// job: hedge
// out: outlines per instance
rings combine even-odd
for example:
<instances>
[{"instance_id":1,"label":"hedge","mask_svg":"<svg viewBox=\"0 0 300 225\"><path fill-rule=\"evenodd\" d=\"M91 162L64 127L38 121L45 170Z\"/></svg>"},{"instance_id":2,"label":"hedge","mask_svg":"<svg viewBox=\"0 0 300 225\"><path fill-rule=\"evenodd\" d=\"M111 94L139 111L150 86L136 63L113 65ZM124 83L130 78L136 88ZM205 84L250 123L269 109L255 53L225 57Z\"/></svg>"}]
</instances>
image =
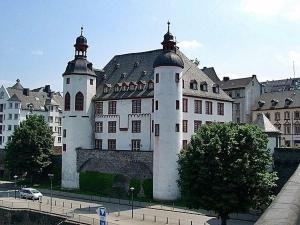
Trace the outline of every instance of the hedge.
<instances>
[{"instance_id":1,"label":"hedge","mask_svg":"<svg viewBox=\"0 0 300 225\"><path fill-rule=\"evenodd\" d=\"M144 194L147 199L152 199L153 197L153 180L151 179L148 179L144 180L142 185L143 185Z\"/></svg>"}]
</instances>

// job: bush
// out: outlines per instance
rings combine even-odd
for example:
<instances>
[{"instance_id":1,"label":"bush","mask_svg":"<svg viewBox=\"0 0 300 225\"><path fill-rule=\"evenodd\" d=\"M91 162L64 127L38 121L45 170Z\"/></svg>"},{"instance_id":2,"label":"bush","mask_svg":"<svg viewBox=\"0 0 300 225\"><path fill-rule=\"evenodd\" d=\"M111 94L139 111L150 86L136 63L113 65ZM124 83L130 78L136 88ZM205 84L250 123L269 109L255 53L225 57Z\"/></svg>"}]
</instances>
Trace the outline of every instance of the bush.
<instances>
[{"instance_id":1,"label":"bush","mask_svg":"<svg viewBox=\"0 0 300 225\"><path fill-rule=\"evenodd\" d=\"M152 199L153 197L153 180L151 179L148 179L144 180L142 185L143 185L144 194L147 199Z\"/></svg>"},{"instance_id":2,"label":"bush","mask_svg":"<svg viewBox=\"0 0 300 225\"><path fill-rule=\"evenodd\" d=\"M134 179L130 180L130 187L128 188L134 187L134 189L133 193L135 197L139 194L141 187L141 181L137 179ZM131 191L129 190L130 195L132 193L130 193Z\"/></svg>"},{"instance_id":3,"label":"bush","mask_svg":"<svg viewBox=\"0 0 300 225\"><path fill-rule=\"evenodd\" d=\"M81 172L80 175L79 180L80 186L80 190L107 195L110 195L112 191L112 186L115 175L113 174L108 174L97 172L89 171L85 171L87 172Z\"/></svg>"}]
</instances>

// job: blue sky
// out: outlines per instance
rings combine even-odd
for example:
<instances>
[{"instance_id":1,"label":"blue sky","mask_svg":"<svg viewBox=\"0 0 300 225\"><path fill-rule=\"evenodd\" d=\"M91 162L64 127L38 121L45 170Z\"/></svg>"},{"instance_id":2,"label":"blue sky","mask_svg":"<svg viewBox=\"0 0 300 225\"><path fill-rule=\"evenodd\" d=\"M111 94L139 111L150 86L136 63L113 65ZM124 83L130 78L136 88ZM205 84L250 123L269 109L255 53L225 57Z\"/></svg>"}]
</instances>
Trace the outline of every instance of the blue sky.
<instances>
[{"instance_id":1,"label":"blue sky","mask_svg":"<svg viewBox=\"0 0 300 225\"><path fill-rule=\"evenodd\" d=\"M292 64L295 60L296 76L300 73L300 2L296 0L214 0L207 1L193 0L180 1L146 0L66 0L62 1L54 0L36 0L16 1L2 0L0 4L1 11L0 18L0 41L1 45L0 58L0 84L7 86L14 84L16 79L20 79L23 86L32 88L49 84L56 90L62 91L62 76L68 61L73 59L74 55L73 45L76 38L80 33L80 26L84 25L84 34L89 41L88 58L96 68L102 68L114 55L133 52L144 51L161 48L160 43L167 28L166 21L171 20L171 31L177 38L181 50L190 58L199 58L201 67L206 66L214 66L220 77L227 76L234 78L249 76L256 73L260 81L292 77L293 73Z\"/></svg>"}]
</instances>

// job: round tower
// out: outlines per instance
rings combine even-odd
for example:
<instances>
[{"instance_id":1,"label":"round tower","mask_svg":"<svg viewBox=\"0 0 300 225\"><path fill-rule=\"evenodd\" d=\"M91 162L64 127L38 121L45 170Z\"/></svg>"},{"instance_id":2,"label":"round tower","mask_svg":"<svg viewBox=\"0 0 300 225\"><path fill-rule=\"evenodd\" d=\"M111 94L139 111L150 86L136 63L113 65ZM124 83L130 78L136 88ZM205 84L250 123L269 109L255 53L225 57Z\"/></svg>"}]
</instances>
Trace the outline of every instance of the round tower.
<instances>
[{"instance_id":1,"label":"round tower","mask_svg":"<svg viewBox=\"0 0 300 225\"><path fill-rule=\"evenodd\" d=\"M87 54L87 39L82 35L83 28L81 28L81 35L76 39L75 48L75 59L69 62L63 76L64 109L63 112L63 141L62 164L62 187L67 188L79 188L79 174L77 168L77 156L76 149L80 148L85 149L90 149L94 147L93 138L93 116L92 99L96 93L96 75L90 62L86 60Z\"/></svg>"},{"instance_id":2,"label":"round tower","mask_svg":"<svg viewBox=\"0 0 300 225\"><path fill-rule=\"evenodd\" d=\"M173 36L170 32L169 27L170 23L168 21L168 31L164 36L162 53L156 58L153 65L154 69L154 81L155 79L154 96L155 105L154 118L155 123L154 125L155 135L154 146L153 169L153 195L154 199L165 200L176 200L180 195L177 182L178 176L177 166L178 154L182 147L182 128L182 80L181 78L184 65L182 58L177 53L176 43Z\"/></svg>"}]
</instances>

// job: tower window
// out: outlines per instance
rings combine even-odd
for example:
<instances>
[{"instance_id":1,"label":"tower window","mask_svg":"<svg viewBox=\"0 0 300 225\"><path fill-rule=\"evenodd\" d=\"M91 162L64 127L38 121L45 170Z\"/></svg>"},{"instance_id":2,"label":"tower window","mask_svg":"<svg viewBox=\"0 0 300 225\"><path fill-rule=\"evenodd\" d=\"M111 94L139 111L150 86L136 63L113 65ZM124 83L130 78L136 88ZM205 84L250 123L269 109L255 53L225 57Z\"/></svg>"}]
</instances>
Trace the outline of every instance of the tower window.
<instances>
[{"instance_id":1,"label":"tower window","mask_svg":"<svg viewBox=\"0 0 300 225\"><path fill-rule=\"evenodd\" d=\"M158 110L158 101L156 99L155 104L155 110Z\"/></svg>"},{"instance_id":2,"label":"tower window","mask_svg":"<svg viewBox=\"0 0 300 225\"><path fill-rule=\"evenodd\" d=\"M155 124L155 136L159 136L159 124Z\"/></svg>"},{"instance_id":3,"label":"tower window","mask_svg":"<svg viewBox=\"0 0 300 225\"><path fill-rule=\"evenodd\" d=\"M63 136L65 139L66 135L66 129L63 129Z\"/></svg>"},{"instance_id":4,"label":"tower window","mask_svg":"<svg viewBox=\"0 0 300 225\"><path fill-rule=\"evenodd\" d=\"M152 99L152 112L154 112L154 99Z\"/></svg>"},{"instance_id":5,"label":"tower window","mask_svg":"<svg viewBox=\"0 0 300 225\"><path fill-rule=\"evenodd\" d=\"M157 84L158 82L159 84L159 73L156 73L156 80L155 78Z\"/></svg>"},{"instance_id":6,"label":"tower window","mask_svg":"<svg viewBox=\"0 0 300 225\"><path fill-rule=\"evenodd\" d=\"M141 100L139 99L135 100L132 100L132 113L141 113Z\"/></svg>"},{"instance_id":7,"label":"tower window","mask_svg":"<svg viewBox=\"0 0 300 225\"><path fill-rule=\"evenodd\" d=\"M179 110L180 106L180 104L179 100L176 100L176 110Z\"/></svg>"},{"instance_id":8,"label":"tower window","mask_svg":"<svg viewBox=\"0 0 300 225\"><path fill-rule=\"evenodd\" d=\"M75 97L75 110L78 111L83 111L84 99L84 97L82 93L80 92L78 92Z\"/></svg>"},{"instance_id":9,"label":"tower window","mask_svg":"<svg viewBox=\"0 0 300 225\"><path fill-rule=\"evenodd\" d=\"M183 120L183 125L182 123L183 127L184 128L182 128L184 133L187 133L188 131L188 121L187 120Z\"/></svg>"},{"instance_id":10,"label":"tower window","mask_svg":"<svg viewBox=\"0 0 300 225\"><path fill-rule=\"evenodd\" d=\"M188 99L187 98L183 98L183 112L188 112Z\"/></svg>"},{"instance_id":11,"label":"tower window","mask_svg":"<svg viewBox=\"0 0 300 225\"><path fill-rule=\"evenodd\" d=\"M70 78L66 78L66 84L70 84Z\"/></svg>"},{"instance_id":12,"label":"tower window","mask_svg":"<svg viewBox=\"0 0 300 225\"><path fill-rule=\"evenodd\" d=\"M65 95L65 111L69 111L70 109L70 94L67 92Z\"/></svg>"},{"instance_id":13,"label":"tower window","mask_svg":"<svg viewBox=\"0 0 300 225\"><path fill-rule=\"evenodd\" d=\"M175 76L175 82L178 83L180 79L179 73L176 73Z\"/></svg>"},{"instance_id":14,"label":"tower window","mask_svg":"<svg viewBox=\"0 0 300 225\"><path fill-rule=\"evenodd\" d=\"M90 85L93 85L93 79L90 79Z\"/></svg>"},{"instance_id":15,"label":"tower window","mask_svg":"<svg viewBox=\"0 0 300 225\"><path fill-rule=\"evenodd\" d=\"M180 126L178 122L176 125L175 123L175 131L178 132L179 132L180 127L179 129Z\"/></svg>"},{"instance_id":16,"label":"tower window","mask_svg":"<svg viewBox=\"0 0 300 225\"><path fill-rule=\"evenodd\" d=\"M65 153L66 149L66 144L63 144L63 150Z\"/></svg>"},{"instance_id":17,"label":"tower window","mask_svg":"<svg viewBox=\"0 0 300 225\"><path fill-rule=\"evenodd\" d=\"M108 139L108 150L116 150L116 139Z\"/></svg>"}]
</instances>

